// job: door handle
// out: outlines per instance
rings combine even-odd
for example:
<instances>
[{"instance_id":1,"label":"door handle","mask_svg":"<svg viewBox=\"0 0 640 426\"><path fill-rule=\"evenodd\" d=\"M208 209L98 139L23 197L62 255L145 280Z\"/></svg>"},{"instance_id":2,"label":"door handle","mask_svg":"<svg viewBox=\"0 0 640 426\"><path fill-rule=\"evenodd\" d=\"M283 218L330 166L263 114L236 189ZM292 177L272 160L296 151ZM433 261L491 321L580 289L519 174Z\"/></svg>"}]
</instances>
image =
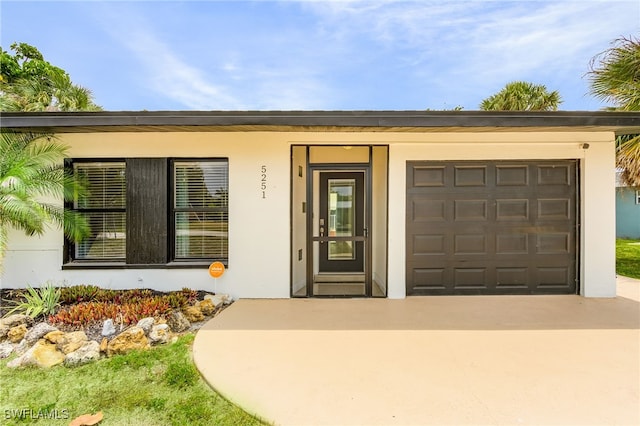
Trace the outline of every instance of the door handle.
<instances>
[{"instance_id":1,"label":"door handle","mask_svg":"<svg viewBox=\"0 0 640 426\"><path fill-rule=\"evenodd\" d=\"M367 238L368 238L368 234L369 234L368 228L365 227L363 230L364 232L364 237Z\"/></svg>"},{"instance_id":2,"label":"door handle","mask_svg":"<svg viewBox=\"0 0 640 426\"><path fill-rule=\"evenodd\" d=\"M322 225L320 228L320 237L324 237L324 228ZM324 241L320 241L320 244L323 244Z\"/></svg>"}]
</instances>

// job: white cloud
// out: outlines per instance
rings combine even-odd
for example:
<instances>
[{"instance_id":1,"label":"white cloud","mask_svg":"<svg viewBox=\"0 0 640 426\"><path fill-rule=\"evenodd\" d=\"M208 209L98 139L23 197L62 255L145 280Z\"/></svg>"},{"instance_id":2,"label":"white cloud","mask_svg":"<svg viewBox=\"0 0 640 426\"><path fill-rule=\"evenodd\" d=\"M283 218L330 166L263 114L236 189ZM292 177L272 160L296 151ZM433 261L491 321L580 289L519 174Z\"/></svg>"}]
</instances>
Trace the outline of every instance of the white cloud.
<instances>
[{"instance_id":1,"label":"white cloud","mask_svg":"<svg viewBox=\"0 0 640 426\"><path fill-rule=\"evenodd\" d=\"M118 15L113 15L111 9L104 9L101 18L104 29L126 50L134 55L134 61L138 61L143 66L144 72L137 71L137 78L157 93L178 103L184 105L188 109L200 110L223 109L244 109L245 107L241 101L230 93L226 87L211 82L211 76L206 76L203 71L189 64L175 53L173 49L155 34L151 25L141 16L132 9L126 11L118 10Z\"/></svg>"},{"instance_id":2,"label":"white cloud","mask_svg":"<svg viewBox=\"0 0 640 426\"><path fill-rule=\"evenodd\" d=\"M469 93L474 89L488 95L511 80L553 79L563 75L578 81L587 70L589 59L607 47L611 40L624 33L637 32L640 26L640 2L634 1L444 1L362 1L305 3L305 7L317 15L325 28L337 28L336 37L343 41L365 37L375 41L381 49L388 49L396 53L399 63L406 68L406 73L432 79L432 83L455 84Z\"/></svg>"},{"instance_id":3,"label":"white cloud","mask_svg":"<svg viewBox=\"0 0 640 426\"><path fill-rule=\"evenodd\" d=\"M191 6L198 2L186 2L180 18L157 13L162 19L150 20L148 3L103 8L102 26L130 55L128 61L142 64L134 77L154 91L158 98L177 103L189 109L314 109L387 108L398 105L438 108L459 105L474 110L481 100L513 80L524 80L545 84L554 91L554 83L571 84L570 90L581 96L587 91L582 79L591 57L606 48L611 40L639 27L640 5L637 1L415 1L354 0L297 2L223 4L204 2L207 7ZM233 26L226 27L217 19L218 26L206 27L208 17L217 18L227 9L232 10ZM205 10L195 27L188 26L194 14ZM273 11L268 20L258 14ZM162 32L167 22L172 31ZM176 38L175 30L185 33ZM421 103L418 96L429 96Z\"/></svg>"},{"instance_id":4,"label":"white cloud","mask_svg":"<svg viewBox=\"0 0 640 426\"><path fill-rule=\"evenodd\" d=\"M198 110L287 109L322 109L329 105L332 91L324 82L313 63L318 60L304 53L304 49L283 45L268 46L270 50L259 52L243 52L239 49L220 48L213 57L206 60L177 51L164 41L156 27L133 9L129 9L124 14L120 10L117 16L110 14L111 10L101 15L102 27L133 56L129 61L137 61L143 66L144 72L138 71L138 78L159 95L182 105L187 109ZM263 55L271 61L259 62L254 58ZM196 40L204 45L212 41Z\"/></svg>"},{"instance_id":5,"label":"white cloud","mask_svg":"<svg viewBox=\"0 0 640 426\"><path fill-rule=\"evenodd\" d=\"M144 58L145 67L149 72L149 77L154 89L183 104L192 109L240 109L244 107L241 102L228 92L227 88L213 84L205 77L203 72L179 59L171 49L148 33L133 33L128 47L137 54L139 58Z\"/></svg>"}]
</instances>

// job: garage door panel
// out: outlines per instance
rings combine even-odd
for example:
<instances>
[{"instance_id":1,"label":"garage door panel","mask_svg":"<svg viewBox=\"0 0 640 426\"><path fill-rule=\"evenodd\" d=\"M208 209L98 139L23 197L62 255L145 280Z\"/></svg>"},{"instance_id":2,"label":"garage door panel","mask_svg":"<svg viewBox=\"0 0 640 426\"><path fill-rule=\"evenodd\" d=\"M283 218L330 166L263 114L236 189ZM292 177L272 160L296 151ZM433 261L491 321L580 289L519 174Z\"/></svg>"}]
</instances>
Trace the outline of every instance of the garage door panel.
<instances>
[{"instance_id":1,"label":"garage door panel","mask_svg":"<svg viewBox=\"0 0 640 426\"><path fill-rule=\"evenodd\" d=\"M454 287L462 289L468 288L477 289L482 289L487 288L487 268L481 267L471 268L473 267L462 267L458 268L454 268Z\"/></svg>"},{"instance_id":2,"label":"garage door panel","mask_svg":"<svg viewBox=\"0 0 640 426\"><path fill-rule=\"evenodd\" d=\"M495 216L497 221L528 221L530 217L529 208L529 199L497 199L495 202L495 207L496 211Z\"/></svg>"},{"instance_id":3,"label":"garage door panel","mask_svg":"<svg viewBox=\"0 0 640 426\"><path fill-rule=\"evenodd\" d=\"M457 200L453 201L454 209L454 221L486 221L488 217L488 213L487 200L470 199L470 200L465 199L461 200Z\"/></svg>"},{"instance_id":4,"label":"garage door panel","mask_svg":"<svg viewBox=\"0 0 640 426\"><path fill-rule=\"evenodd\" d=\"M522 162L494 161L474 162L409 162L407 166L407 294L547 294L576 293L576 278L577 251L576 240L576 161Z\"/></svg>"},{"instance_id":5,"label":"garage door panel","mask_svg":"<svg viewBox=\"0 0 640 426\"><path fill-rule=\"evenodd\" d=\"M570 272L567 267L560 266L556 267L541 267L537 268L538 288L547 288L551 287L560 288L568 288L568 281L570 276Z\"/></svg>"},{"instance_id":6,"label":"garage door panel","mask_svg":"<svg viewBox=\"0 0 640 426\"><path fill-rule=\"evenodd\" d=\"M572 220L571 213L570 202L571 200L564 198L559 199L537 199L537 218L541 220Z\"/></svg>"},{"instance_id":7,"label":"garage door panel","mask_svg":"<svg viewBox=\"0 0 640 426\"><path fill-rule=\"evenodd\" d=\"M502 267L496 268L496 287L502 289L511 289L516 288L523 289L527 289L530 281L529 278L530 276L529 267L525 266L520 267Z\"/></svg>"},{"instance_id":8,"label":"garage door panel","mask_svg":"<svg viewBox=\"0 0 640 426\"><path fill-rule=\"evenodd\" d=\"M559 185L570 186L572 173L571 173L569 165L563 165L554 164L550 165L537 165L537 180L538 186L549 185Z\"/></svg>"},{"instance_id":9,"label":"garage door panel","mask_svg":"<svg viewBox=\"0 0 640 426\"><path fill-rule=\"evenodd\" d=\"M487 167L478 165L470 165L466 166L454 166L454 187L464 187L473 186L475 187L487 185Z\"/></svg>"},{"instance_id":10,"label":"garage door panel","mask_svg":"<svg viewBox=\"0 0 640 426\"><path fill-rule=\"evenodd\" d=\"M445 166L414 166L413 171L413 187L443 187L445 184Z\"/></svg>"},{"instance_id":11,"label":"garage door panel","mask_svg":"<svg viewBox=\"0 0 640 426\"><path fill-rule=\"evenodd\" d=\"M487 246L485 234L458 234L454 236L454 249L453 251L454 255L483 255L487 253Z\"/></svg>"},{"instance_id":12,"label":"garage door panel","mask_svg":"<svg viewBox=\"0 0 640 426\"><path fill-rule=\"evenodd\" d=\"M447 281L445 278L445 268L413 268L412 273L413 290L418 291L431 289L446 290L445 284Z\"/></svg>"},{"instance_id":13,"label":"garage door panel","mask_svg":"<svg viewBox=\"0 0 640 426\"><path fill-rule=\"evenodd\" d=\"M496 168L496 186L527 186L529 183L529 165L498 165Z\"/></svg>"},{"instance_id":14,"label":"garage door panel","mask_svg":"<svg viewBox=\"0 0 640 426\"><path fill-rule=\"evenodd\" d=\"M413 246L411 252L413 256L430 255L445 255L445 235L413 235Z\"/></svg>"},{"instance_id":15,"label":"garage door panel","mask_svg":"<svg viewBox=\"0 0 640 426\"><path fill-rule=\"evenodd\" d=\"M446 200L422 198L417 198L412 200L411 208L410 208L412 220L416 222L427 221L446 221Z\"/></svg>"},{"instance_id":16,"label":"garage door panel","mask_svg":"<svg viewBox=\"0 0 640 426\"><path fill-rule=\"evenodd\" d=\"M571 253L570 245L571 243L570 238L571 234L568 232L563 233L541 233L537 235L536 253L541 254L567 254Z\"/></svg>"},{"instance_id":17,"label":"garage door panel","mask_svg":"<svg viewBox=\"0 0 640 426\"><path fill-rule=\"evenodd\" d=\"M513 232L511 233L496 233L496 254L501 255L527 255L529 252L529 233Z\"/></svg>"}]
</instances>

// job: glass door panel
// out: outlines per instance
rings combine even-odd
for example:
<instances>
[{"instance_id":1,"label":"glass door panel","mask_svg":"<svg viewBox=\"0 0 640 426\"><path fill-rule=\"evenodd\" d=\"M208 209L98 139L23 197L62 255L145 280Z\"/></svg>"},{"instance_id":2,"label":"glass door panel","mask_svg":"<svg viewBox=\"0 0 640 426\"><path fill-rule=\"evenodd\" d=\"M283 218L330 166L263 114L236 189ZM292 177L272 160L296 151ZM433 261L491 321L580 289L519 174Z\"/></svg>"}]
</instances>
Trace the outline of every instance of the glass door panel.
<instances>
[{"instance_id":1,"label":"glass door panel","mask_svg":"<svg viewBox=\"0 0 640 426\"><path fill-rule=\"evenodd\" d=\"M328 179L328 227L328 237L354 237L354 233L356 220L355 215L356 211L354 203L355 203L356 179ZM328 254L328 260L332 261L339 260L351 260L355 259L355 255L353 241L329 241Z\"/></svg>"}]
</instances>

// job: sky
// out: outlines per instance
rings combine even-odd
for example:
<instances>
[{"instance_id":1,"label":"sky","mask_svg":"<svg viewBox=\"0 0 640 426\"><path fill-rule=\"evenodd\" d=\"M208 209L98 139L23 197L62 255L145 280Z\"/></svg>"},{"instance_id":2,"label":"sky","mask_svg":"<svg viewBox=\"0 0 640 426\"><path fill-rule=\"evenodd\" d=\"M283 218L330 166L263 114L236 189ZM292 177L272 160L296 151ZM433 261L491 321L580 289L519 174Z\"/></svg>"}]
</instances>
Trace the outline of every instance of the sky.
<instances>
[{"instance_id":1,"label":"sky","mask_svg":"<svg viewBox=\"0 0 640 426\"><path fill-rule=\"evenodd\" d=\"M482 100L502 89L507 83L520 80L545 85L549 91L558 90L563 100L561 111L595 111L607 106L590 95L587 74L591 58L610 47L615 38L640 35L640 0L475 0L471 1L445 0L400 1L384 0L315 1L63 1L0 0L0 44L6 51L13 42L25 42L38 48L49 62L67 71L74 83L91 89L96 103L108 111L271 110L445 110L461 107L465 110L478 110Z\"/></svg>"}]
</instances>

